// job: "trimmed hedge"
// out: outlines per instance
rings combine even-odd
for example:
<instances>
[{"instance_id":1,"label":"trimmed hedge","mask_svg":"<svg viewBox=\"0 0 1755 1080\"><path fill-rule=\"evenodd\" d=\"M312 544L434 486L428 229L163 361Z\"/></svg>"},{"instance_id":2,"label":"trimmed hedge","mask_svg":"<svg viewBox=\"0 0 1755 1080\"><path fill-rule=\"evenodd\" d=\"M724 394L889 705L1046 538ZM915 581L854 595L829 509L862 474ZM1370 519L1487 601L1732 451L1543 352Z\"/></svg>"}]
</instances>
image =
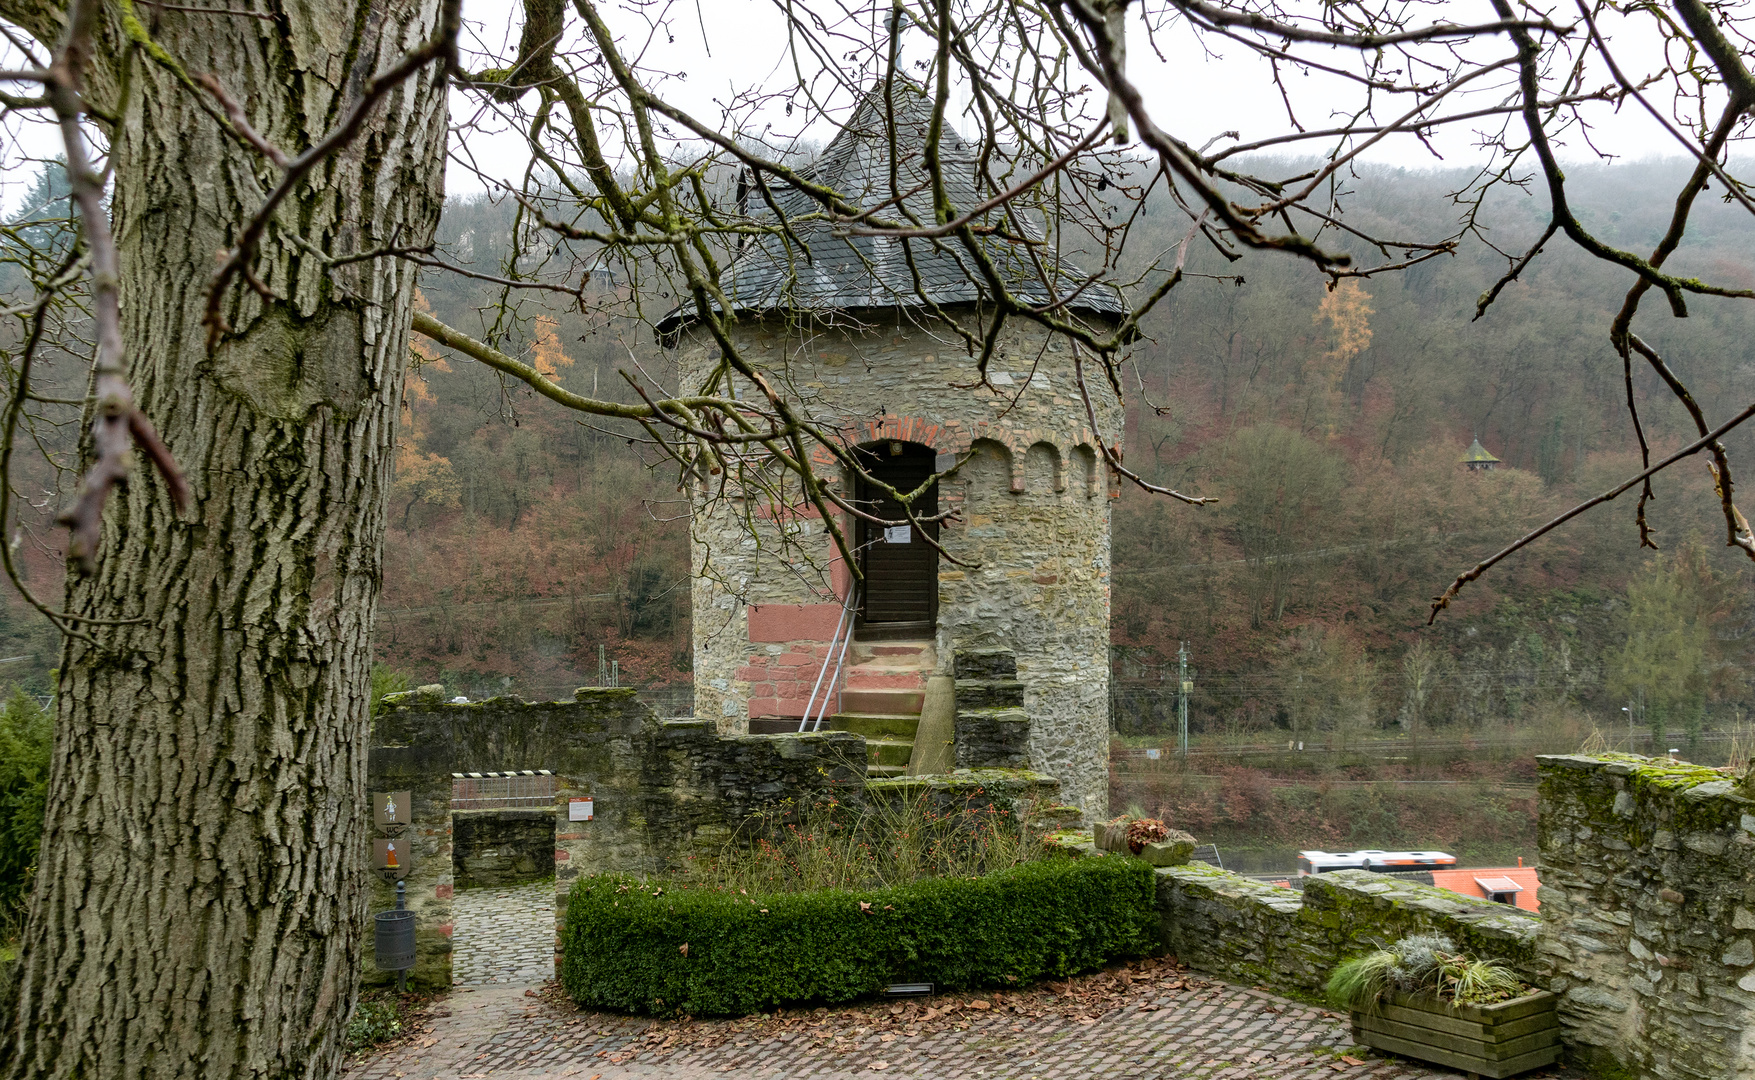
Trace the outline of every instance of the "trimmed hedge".
<instances>
[{"instance_id":1,"label":"trimmed hedge","mask_svg":"<svg viewBox=\"0 0 1755 1080\"><path fill-rule=\"evenodd\" d=\"M892 889L771 894L753 897L706 890L680 889L627 876L583 877L571 890L563 942L562 982L580 1006L657 1014L742 1015L796 1003L836 1004L867 996L895 982L930 982L942 990L1008 985L1090 969L1116 957L1145 955L1157 945L1153 868L1137 858L1043 859L976 879L931 879Z\"/></svg>"}]
</instances>

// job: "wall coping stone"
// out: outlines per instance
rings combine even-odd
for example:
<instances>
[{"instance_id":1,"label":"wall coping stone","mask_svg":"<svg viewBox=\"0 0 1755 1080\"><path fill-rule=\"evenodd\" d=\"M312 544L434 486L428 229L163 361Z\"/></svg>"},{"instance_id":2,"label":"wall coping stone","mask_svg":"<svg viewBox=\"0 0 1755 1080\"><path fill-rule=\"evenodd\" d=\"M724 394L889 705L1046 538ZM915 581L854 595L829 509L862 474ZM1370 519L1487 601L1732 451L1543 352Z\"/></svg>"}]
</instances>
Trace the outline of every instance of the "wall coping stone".
<instances>
[{"instance_id":1,"label":"wall coping stone","mask_svg":"<svg viewBox=\"0 0 1755 1080\"><path fill-rule=\"evenodd\" d=\"M1319 997L1334 966L1413 933L1443 932L1471 955L1500 960L1531 979L1542 970L1536 948L1539 920L1533 913L1390 876L1355 870L1306 877L1301 893L1200 862L1157 869L1157 899L1163 945L1191 967L1237 981L1307 998Z\"/></svg>"}]
</instances>

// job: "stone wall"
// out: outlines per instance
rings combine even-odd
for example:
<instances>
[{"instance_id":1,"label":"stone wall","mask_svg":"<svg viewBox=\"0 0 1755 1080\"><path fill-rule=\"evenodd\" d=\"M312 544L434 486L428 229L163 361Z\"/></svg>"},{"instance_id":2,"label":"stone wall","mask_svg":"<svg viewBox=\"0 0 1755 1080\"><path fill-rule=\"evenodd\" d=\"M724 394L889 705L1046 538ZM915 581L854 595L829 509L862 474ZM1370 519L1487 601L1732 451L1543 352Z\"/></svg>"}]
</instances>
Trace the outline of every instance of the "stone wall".
<instances>
[{"instance_id":1,"label":"stone wall","mask_svg":"<svg viewBox=\"0 0 1755 1080\"><path fill-rule=\"evenodd\" d=\"M955 686L954 758L957 768L1027 768L1030 759L1031 727L1028 713L1024 709L1025 685L1016 679L1016 658L1010 650L959 650L954 658Z\"/></svg>"},{"instance_id":2,"label":"stone wall","mask_svg":"<svg viewBox=\"0 0 1755 1080\"><path fill-rule=\"evenodd\" d=\"M1542 970L1536 949L1538 918L1511 907L1383 875L1351 870L1306 877L1302 892L1263 883L1200 862L1158 869L1158 905L1165 948L1193 967L1247 985L1260 985L1305 998L1320 996L1335 965L1413 933L1443 932L1475 956L1497 958L1533 979Z\"/></svg>"},{"instance_id":3,"label":"stone wall","mask_svg":"<svg viewBox=\"0 0 1755 1080\"><path fill-rule=\"evenodd\" d=\"M1549 988L1561 995L1560 1015L1572 1055L1604 1070L1663 1080L1755 1078L1755 805L1724 772L1623 754L1601 758L1562 756L1540 758L1541 951L1551 970Z\"/></svg>"},{"instance_id":4,"label":"stone wall","mask_svg":"<svg viewBox=\"0 0 1755 1080\"><path fill-rule=\"evenodd\" d=\"M966 565L941 560L936 651L943 676L958 649L1003 648L1015 653L1030 723L1028 767L1061 779L1065 798L1092 819L1106 815L1109 615L1109 479L1074 383L1071 345L1017 319L1006 325L989 368L990 387L968 389L980 377L960 338L948 327L886 310L839 327L756 318L736 331L740 345L777 388L803 402L812 414L840 424L849 443L899 439L936 449L940 468L957 470L940 484L940 508L959 512L939 533L945 550ZM697 717L710 717L726 732L745 730L751 715L801 716L849 581L819 517L768 507L765 496L721 491L716 476L708 498L698 492L692 527L692 563L707 570L692 585ZM685 333L678 356L684 385L692 384L718 360L712 341ZM1121 407L1097 378L1091 382L1102 438L1120 440ZM832 462L823 461L824 472L846 486Z\"/></svg>"},{"instance_id":5,"label":"stone wall","mask_svg":"<svg viewBox=\"0 0 1755 1080\"><path fill-rule=\"evenodd\" d=\"M831 796L847 801L862 800L866 756L863 738L851 733L720 737L709 722L659 721L631 688L578 690L574 701L529 703L511 697L454 705L434 691L394 695L379 718L368 764L369 791L409 791L414 799L410 821L394 830L404 846L409 907L417 912L417 966L411 982L426 989L450 985L451 900L455 885L451 798L452 773L546 769L556 774L554 867L559 911L566 890L580 873L661 871L679 866L692 856L715 854L758 813L791 799ZM382 870L373 876L372 911L393 906L393 878ZM591 799L591 821L570 820L572 799ZM378 980L368 947L367 977Z\"/></svg>"},{"instance_id":6,"label":"stone wall","mask_svg":"<svg viewBox=\"0 0 1755 1080\"><path fill-rule=\"evenodd\" d=\"M524 883L554 875L556 824L553 808L537 809L459 810L452 811L453 874L455 888L493 887Z\"/></svg>"}]
</instances>

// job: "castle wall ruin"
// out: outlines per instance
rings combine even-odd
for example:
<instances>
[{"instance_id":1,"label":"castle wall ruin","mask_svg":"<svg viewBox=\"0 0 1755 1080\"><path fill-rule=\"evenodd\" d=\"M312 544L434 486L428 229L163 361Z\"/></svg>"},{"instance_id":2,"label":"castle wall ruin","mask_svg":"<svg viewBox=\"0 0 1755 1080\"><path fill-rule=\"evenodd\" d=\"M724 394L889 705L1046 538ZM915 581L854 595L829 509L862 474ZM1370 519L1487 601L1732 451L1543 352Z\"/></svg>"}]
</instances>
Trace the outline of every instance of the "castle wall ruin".
<instances>
[{"instance_id":1,"label":"castle wall ruin","mask_svg":"<svg viewBox=\"0 0 1755 1080\"><path fill-rule=\"evenodd\" d=\"M1560 1017L1572 1059L1654 1080L1748 1080L1755 1077L1755 799L1722 771L1663 760L1612 754L1606 757L1556 756L1540 758L1541 937L1538 945L1549 971L1548 988L1560 995Z\"/></svg>"}]
</instances>

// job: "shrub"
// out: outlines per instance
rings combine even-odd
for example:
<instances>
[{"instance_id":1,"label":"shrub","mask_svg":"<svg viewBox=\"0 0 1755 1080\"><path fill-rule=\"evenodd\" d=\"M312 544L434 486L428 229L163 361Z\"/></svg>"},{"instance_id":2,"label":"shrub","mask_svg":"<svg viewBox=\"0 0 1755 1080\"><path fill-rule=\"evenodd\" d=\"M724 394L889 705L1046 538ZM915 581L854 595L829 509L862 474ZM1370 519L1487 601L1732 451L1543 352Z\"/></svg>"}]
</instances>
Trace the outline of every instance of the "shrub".
<instances>
[{"instance_id":1,"label":"shrub","mask_svg":"<svg viewBox=\"0 0 1755 1080\"><path fill-rule=\"evenodd\" d=\"M395 996L381 992L362 995L347 1025L344 1052L355 1053L386 1042L401 1034L404 1027L400 1001Z\"/></svg>"},{"instance_id":2,"label":"shrub","mask_svg":"<svg viewBox=\"0 0 1755 1080\"><path fill-rule=\"evenodd\" d=\"M53 737L52 717L31 696L16 690L0 710L0 919L11 912L23 899L36 864L43 829L45 798Z\"/></svg>"},{"instance_id":3,"label":"shrub","mask_svg":"<svg viewBox=\"0 0 1755 1080\"><path fill-rule=\"evenodd\" d=\"M1063 977L1119 957L1145 955L1155 944L1155 878L1148 864L1124 858L1053 859L1027 863L978 878L938 878L886 889L749 895L717 889L683 888L621 876L583 878L571 891L564 935L563 986L581 1006L663 1014L742 1015L796 1002L835 1004L863 997L895 982L929 982L943 990L1010 985L1047 976Z\"/></svg>"}]
</instances>

